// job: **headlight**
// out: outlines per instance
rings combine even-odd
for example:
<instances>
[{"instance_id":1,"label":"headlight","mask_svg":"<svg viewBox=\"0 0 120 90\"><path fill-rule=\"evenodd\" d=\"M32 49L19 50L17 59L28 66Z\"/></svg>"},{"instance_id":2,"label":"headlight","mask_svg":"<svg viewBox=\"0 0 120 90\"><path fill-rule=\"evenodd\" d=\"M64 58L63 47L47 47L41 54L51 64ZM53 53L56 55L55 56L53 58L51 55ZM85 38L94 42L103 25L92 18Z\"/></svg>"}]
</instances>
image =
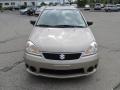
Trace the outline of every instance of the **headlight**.
<instances>
[{"instance_id":1,"label":"headlight","mask_svg":"<svg viewBox=\"0 0 120 90\"><path fill-rule=\"evenodd\" d=\"M97 43L96 42L92 42L88 48L86 49L84 49L86 50L82 52L82 57L92 55L97 53Z\"/></svg>"},{"instance_id":2,"label":"headlight","mask_svg":"<svg viewBox=\"0 0 120 90\"><path fill-rule=\"evenodd\" d=\"M32 54L36 55L40 55L40 51L38 47L37 47L30 41L28 41L26 45L26 52Z\"/></svg>"}]
</instances>

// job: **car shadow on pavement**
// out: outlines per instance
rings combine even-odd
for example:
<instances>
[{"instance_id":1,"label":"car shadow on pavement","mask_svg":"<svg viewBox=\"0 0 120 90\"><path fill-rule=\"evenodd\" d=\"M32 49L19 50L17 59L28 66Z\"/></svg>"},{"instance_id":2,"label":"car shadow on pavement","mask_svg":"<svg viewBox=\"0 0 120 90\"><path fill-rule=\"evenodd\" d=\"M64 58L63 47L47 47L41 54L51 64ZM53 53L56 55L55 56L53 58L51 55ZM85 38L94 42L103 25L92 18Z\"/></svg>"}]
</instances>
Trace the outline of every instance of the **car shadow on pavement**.
<instances>
[{"instance_id":1,"label":"car shadow on pavement","mask_svg":"<svg viewBox=\"0 0 120 90\"><path fill-rule=\"evenodd\" d=\"M35 83L39 83L44 81L45 82L50 82L48 83L54 82L58 84L61 83L75 82L79 81L78 82L88 81L91 80L94 76L96 74L94 74L87 76L78 77L72 78L66 78L62 79L58 78L52 78L40 76L35 76L28 73L28 76L29 80L30 80Z\"/></svg>"}]
</instances>

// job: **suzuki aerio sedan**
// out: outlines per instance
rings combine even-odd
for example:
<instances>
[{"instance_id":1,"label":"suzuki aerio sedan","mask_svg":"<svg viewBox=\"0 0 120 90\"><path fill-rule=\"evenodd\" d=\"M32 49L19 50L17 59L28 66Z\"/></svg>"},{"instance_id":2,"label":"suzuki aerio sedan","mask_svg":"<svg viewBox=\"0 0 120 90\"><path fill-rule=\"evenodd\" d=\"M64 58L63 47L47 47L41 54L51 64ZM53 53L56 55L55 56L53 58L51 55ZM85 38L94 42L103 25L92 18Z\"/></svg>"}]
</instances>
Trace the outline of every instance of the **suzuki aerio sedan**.
<instances>
[{"instance_id":1,"label":"suzuki aerio sedan","mask_svg":"<svg viewBox=\"0 0 120 90\"><path fill-rule=\"evenodd\" d=\"M80 11L77 8L65 6L57 6L52 7L46 7L42 12L37 21L30 21L34 26L33 30L28 40L26 45L25 56L24 55L25 60L25 64L28 72L34 75L39 76L43 76L55 78L69 78L83 76L90 75L97 71L96 70L98 65L97 46L97 44L93 35L89 27L93 23L91 22L87 22Z\"/></svg>"}]
</instances>

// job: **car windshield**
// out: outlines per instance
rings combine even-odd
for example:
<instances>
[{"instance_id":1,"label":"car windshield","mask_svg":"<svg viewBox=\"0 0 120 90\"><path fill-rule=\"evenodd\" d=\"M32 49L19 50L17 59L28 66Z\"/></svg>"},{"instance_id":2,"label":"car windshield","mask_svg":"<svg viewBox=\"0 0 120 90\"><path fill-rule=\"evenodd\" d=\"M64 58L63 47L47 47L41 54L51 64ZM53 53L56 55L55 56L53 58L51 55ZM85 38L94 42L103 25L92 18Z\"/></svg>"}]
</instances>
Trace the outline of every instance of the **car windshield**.
<instances>
[{"instance_id":1,"label":"car windshield","mask_svg":"<svg viewBox=\"0 0 120 90\"><path fill-rule=\"evenodd\" d=\"M107 7L116 7L116 5L107 5Z\"/></svg>"},{"instance_id":2,"label":"car windshield","mask_svg":"<svg viewBox=\"0 0 120 90\"><path fill-rule=\"evenodd\" d=\"M120 7L120 4L117 4L115 5Z\"/></svg>"},{"instance_id":3,"label":"car windshield","mask_svg":"<svg viewBox=\"0 0 120 90\"><path fill-rule=\"evenodd\" d=\"M101 4L96 4L96 6L101 6Z\"/></svg>"},{"instance_id":4,"label":"car windshield","mask_svg":"<svg viewBox=\"0 0 120 90\"><path fill-rule=\"evenodd\" d=\"M115 6L109 6L112 7L117 7Z\"/></svg>"},{"instance_id":5,"label":"car windshield","mask_svg":"<svg viewBox=\"0 0 120 90\"><path fill-rule=\"evenodd\" d=\"M61 28L72 27L70 28L75 27L82 28L86 27L86 24L82 16L78 10L63 10L59 9L55 10L51 9L53 10L46 10L48 9L44 10L39 19L36 25L36 26L45 27L60 27Z\"/></svg>"},{"instance_id":6,"label":"car windshield","mask_svg":"<svg viewBox=\"0 0 120 90\"><path fill-rule=\"evenodd\" d=\"M43 11L44 9L44 7L40 7L42 8L37 8L36 12L37 11Z\"/></svg>"}]
</instances>

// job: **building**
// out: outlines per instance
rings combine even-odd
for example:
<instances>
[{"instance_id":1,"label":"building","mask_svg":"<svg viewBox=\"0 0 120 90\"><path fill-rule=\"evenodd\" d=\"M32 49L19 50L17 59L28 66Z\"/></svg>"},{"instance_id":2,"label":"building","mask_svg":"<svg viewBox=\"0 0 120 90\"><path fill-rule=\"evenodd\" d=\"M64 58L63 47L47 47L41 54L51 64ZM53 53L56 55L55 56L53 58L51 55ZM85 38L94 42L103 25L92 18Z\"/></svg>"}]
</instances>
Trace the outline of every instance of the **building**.
<instances>
[{"instance_id":1,"label":"building","mask_svg":"<svg viewBox=\"0 0 120 90\"><path fill-rule=\"evenodd\" d=\"M59 2L61 0L0 0L0 6L4 8L5 7L15 7L24 6L22 5L27 6L38 6L42 3L40 2L47 2L45 3L52 2Z\"/></svg>"}]
</instances>

